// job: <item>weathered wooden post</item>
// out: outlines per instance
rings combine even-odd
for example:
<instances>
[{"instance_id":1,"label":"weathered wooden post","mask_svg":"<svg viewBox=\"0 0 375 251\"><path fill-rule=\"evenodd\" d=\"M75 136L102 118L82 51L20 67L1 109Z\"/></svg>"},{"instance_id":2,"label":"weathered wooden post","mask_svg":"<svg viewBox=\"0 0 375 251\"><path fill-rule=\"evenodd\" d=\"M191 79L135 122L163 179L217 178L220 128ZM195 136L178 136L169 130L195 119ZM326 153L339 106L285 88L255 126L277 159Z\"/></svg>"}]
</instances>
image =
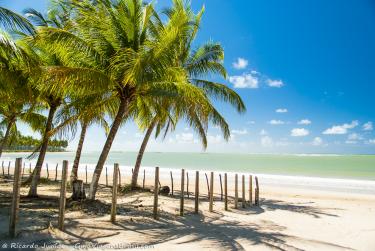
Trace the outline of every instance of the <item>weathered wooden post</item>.
<instances>
[{"instance_id":1,"label":"weathered wooden post","mask_svg":"<svg viewBox=\"0 0 375 251\"><path fill-rule=\"evenodd\" d=\"M57 181L58 165L58 164L57 162L55 169L55 181Z\"/></svg>"},{"instance_id":2,"label":"weathered wooden post","mask_svg":"<svg viewBox=\"0 0 375 251\"><path fill-rule=\"evenodd\" d=\"M210 194L210 190L208 178L207 173L205 173L206 180L208 192L207 195L209 200Z\"/></svg>"},{"instance_id":3,"label":"weathered wooden post","mask_svg":"<svg viewBox=\"0 0 375 251\"><path fill-rule=\"evenodd\" d=\"M155 174L154 191L154 200L153 211L153 215L154 219L158 219L158 203L159 185L159 167L156 167L155 170Z\"/></svg>"},{"instance_id":4,"label":"weathered wooden post","mask_svg":"<svg viewBox=\"0 0 375 251\"><path fill-rule=\"evenodd\" d=\"M235 200L234 204L235 202L234 208L237 209L238 207L238 174L235 174Z\"/></svg>"},{"instance_id":5,"label":"weathered wooden post","mask_svg":"<svg viewBox=\"0 0 375 251\"><path fill-rule=\"evenodd\" d=\"M9 234L12 238L16 237L16 227L18 219L19 208L20 190L21 180L20 178L21 174L22 158L17 158L15 163L14 176L13 191L12 196L12 200L10 216L9 227Z\"/></svg>"},{"instance_id":6,"label":"weathered wooden post","mask_svg":"<svg viewBox=\"0 0 375 251\"><path fill-rule=\"evenodd\" d=\"M229 210L228 209L228 196L227 181L227 173L225 173L224 176L224 197L225 211Z\"/></svg>"},{"instance_id":7,"label":"weathered wooden post","mask_svg":"<svg viewBox=\"0 0 375 251\"><path fill-rule=\"evenodd\" d=\"M49 172L48 163L46 163L47 177L47 181L49 178Z\"/></svg>"},{"instance_id":8,"label":"weathered wooden post","mask_svg":"<svg viewBox=\"0 0 375 251\"><path fill-rule=\"evenodd\" d=\"M5 176L4 165L4 161L2 161L2 175Z\"/></svg>"},{"instance_id":9,"label":"weathered wooden post","mask_svg":"<svg viewBox=\"0 0 375 251\"><path fill-rule=\"evenodd\" d=\"M9 161L7 171L9 177L10 174L10 169L11 161Z\"/></svg>"},{"instance_id":10,"label":"weathered wooden post","mask_svg":"<svg viewBox=\"0 0 375 251\"><path fill-rule=\"evenodd\" d=\"M106 169L106 186L108 186L108 175L107 166Z\"/></svg>"},{"instance_id":11,"label":"weathered wooden post","mask_svg":"<svg viewBox=\"0 0 375 251\"><path fill-rule=\"evenodd\" d=\"M250 175L249 178L249 204L251 207L252 203L252 192L253 188L251 187L253 187L252 182L252 175Z\"/></svg>"},{"instance_id":12,"label":"weathered wooden post","mask_svg":"<svg viewBox=\"0 0 375 251\"><path fill-rule=\"evenodd\" d=\"M87 183L88 176L87 178L87 164L85 167L85 183L87 186L88 181Z\"/></svg>"},{"instance_id":13,"label":"weathered wooden post","mask_svg":"<svg viewBox=\"0 0 375 251\"><path fill-rule=\"evenodd\" d=\"M211 172L210 179L210 194L209 207L209 211L212 212L213 210L213 195L214 185L213 187L214 183L214 174L215 173Z\"/></svg>"},{"instance_id":14,"label":"weathered wooden post","mask_svg":"<svg viewBox=\"0 0 375 251\"><path fill-rule=\"evenodd\" d=\"M256 185L255 192L255 205L258 206L259 206L259 189L258 178L259 177L255 176L255 181Z\"/></svg>"},{"instance_id":15,"label":"weathered wooden post","mask_svg":"<svg viewBox=\"0 0 375 251\"><path fill-rule=\"evenodd\" d=\"M196 171L196 175L195 179L196 177L195 184L195 213L197 214L199 211L199 171Z\"/></svg>"},{"instance_id":16,"label":"weathered wooden post","mask_svg":"<svg viewBox=\"0 0 375 251\"><path fill-rule=\"evenodd\" d=\"M174 187L173 178L172 171L170 171L171 183L171 194L173 197L174 193Z\"/></svg>"},{"instance_id":17,"label":"weathered wooden post","mask_svg":"<svg viewBox=\"0 0 375 251\"><path fill-rule=\"evenodd\" d=\"M144 168L143 179L143 190L145 187L145 170Z\"/></svg>"},{"instance_id":18,"label":"weathered wooden post","mask_svg":"<svg viewBox=\"0 0 375 251\"><path fill-rule=\"evenodd\" d=\"M115 163L114 166L113 176L112 191L112 200L111 211L111 215L110 219L113 224L116 220L117 206L117 197L118 179L118 174L119 164Z\"/></svg>"},{"instance_id":19,"label":"weathered wooden post","mask_svg":"<svg viewBox=\"0 0 375 251\"><path fill-rule=\"evenodd\" d=\"M245 175L242 175L242 208L245 208L246 207L245 192Z\"/></svg>"},{"instance_id":20,"label":"weathered wooden post","mask_svg":"<svg viewBox=\"0 0 375 251\"><path fill-rule=\"evenodd\" d=\"M21 179L23 179L24 175L25 166L25 162L23 163L22 174ZM16 169L15 171L14 169L14 175L15 173Z\"/></svg>"},{"instance_id":21,"label":"weathered wooden post","mask_svg":"<svg viewBox=\"0 0 375 251\"><path fill-rule=\"evenodd\" d=\"M223 194L222 179L221 174L219 174L220 184L221 195L221 199L220 199L222 202L223 198Z\"/></svg>"},{"instance_id":22,"label":"weathered wooden post","mask_svg":"<svg viewBox=\"0 0 375 251\"><path fill-rule=\"evenodd\" d=\"M181 176L181 186L180 203L180 216L183 216L184 214L184 183L185 171L186 170L182 169Z\"/></svg>"},{"instance_id":23,"label":"weathered wooden post","mask_svg":"<svg viewBox=\"0 0 375 251\"><path fill-rule=\"evenodd\" d=\"M29 172L31 175L32 171L32 167L30 162L29 164Z\"/></svg>"},{"instance_id":24,"label":"weathered wooden post","mask_svg":"<svg viewBox=\"0 0 375 251\"><path fill-rule=\"evenodd\" d=\"M62 231L64 230L64 221L65 215L66 195L66 191L68 167L68 161L64 160L63 163L62 170L61 183L60 194L59 209L58 228L59 229Z\"/></svg>"},{"instance_id":25,"label":"weathered wooden post","mask_svg":"<svg viewBox=\"0 0 375 251\"><path fill-rule=\"evenodd\" d=\"M187 171L186 174L187 178L186 176L187 180L187 186L186 184L187 192L187 196L189 199L189 176Z\"/></svg>"},{"instance_id":26,"label":"weathered wooden post","mask_svg":"<svg viewBox=\"0 0 375 251\"><path fill-rule=\"evenodd\" d=\"M119 167L118 169L118 177L119 181L118 182L118 186L121 187L121 172Z\"/></svg>"}]
</instances>

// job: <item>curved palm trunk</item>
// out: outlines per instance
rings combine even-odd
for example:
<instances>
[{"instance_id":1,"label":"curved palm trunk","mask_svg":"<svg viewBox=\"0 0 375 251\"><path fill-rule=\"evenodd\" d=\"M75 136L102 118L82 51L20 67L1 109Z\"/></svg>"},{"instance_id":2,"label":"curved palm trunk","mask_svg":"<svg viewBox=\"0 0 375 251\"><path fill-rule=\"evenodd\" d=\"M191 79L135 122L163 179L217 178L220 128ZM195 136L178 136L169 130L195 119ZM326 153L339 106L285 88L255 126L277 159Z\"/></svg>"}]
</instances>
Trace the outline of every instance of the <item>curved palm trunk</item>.
<instances>
[{"instance_id":1,"label":"curved palm trunk","mask_svg":"<svg viewBox=\"0 0 375 251\"><path fill-rule=\"evenodd\" d=\"M133 189L137 186L137 182L139 173L139 171L144 153L148 142L152 132L157 123L156 124L156 120L154 120L148 128L147 130L144 138L141 145L136 161L132 177L131 186L132 190Z\"/></svg>"},{"instance_id":2,"label":"curved palm trunk","mask_svg":"<svg viewBox=\"0 0 375 251\"><path fill-rule=\"evenodd\" d=\"M7 143L10 133L11 128L15 122L13 119L11 120L10 120L7 127L6 132L0 146L0 158L1 158L3 150Z\"/></svg>"},{"instance_id":3,"label":"curved palm trunk","mask_svg":"<svg viewBox=\"0 0 375 251\"><path fill-rule=\"evenodd\" d=\"M114 120L109 133L98 161L91 181L88 199L93 200L95 199L95 197L99 181L100 176L104 165L107 158L113 142L119 128L124 117L128 111L128 100L126 99L122 99L120 105L119 109Z\"/></svg>"},{"instance_id":4,"label":"curved palm trunk","mask_svg":"<svg viewBox=\"0 0 375 251\"><path fill-rule=\"evenodd\" d=\"M37 188L40 178L41 169L43 164L48 145L49 140L50 136L48 134L50 130L51 132L54 115L57 109L57 105L51 105L50 108L48 116L45 130L43 135L42 144L40 150L40 151L36 165L33 172L31 176L31 183L28 195L30 197L37 197Z\"/></svg>"},{"instance_id":5,"label":"curved palm trunk","mask_svg":"<svg viewBox=\"0 0 375 251\"><path fill-rule=\"evenodd\" d=\"M77 180L78 174L78 170L81 154L84 142L87 129L87 124L85 123L83 123L81 128L81 132L79 141L75 156L74 163L72 169L70 178L71 182Z\"/></svg>"}]
</instances>

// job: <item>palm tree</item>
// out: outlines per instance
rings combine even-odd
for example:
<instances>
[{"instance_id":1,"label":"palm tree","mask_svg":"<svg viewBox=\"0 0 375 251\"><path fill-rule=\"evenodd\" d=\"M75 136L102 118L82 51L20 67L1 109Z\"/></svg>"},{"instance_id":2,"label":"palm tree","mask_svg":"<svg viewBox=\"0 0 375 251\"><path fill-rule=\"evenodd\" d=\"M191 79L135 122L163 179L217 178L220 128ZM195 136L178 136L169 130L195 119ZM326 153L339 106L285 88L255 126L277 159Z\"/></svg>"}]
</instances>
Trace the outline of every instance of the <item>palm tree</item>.
<instances>
[{"instance_id":1,"label":"palm tree","mask_svg":"<svg viewBox=\"0 0 375 251\"><path fill-rule=\"evenodd\" d=\"M11 31L21 31L26 32L30 34L33 34L35 30L33 26L27 19L20 15L6 8L4 8L0 6L0 26L3 26L6 30Z\"/></svg>"},{"instance_id":2,"label":"palm tree","mask_svg":"<svg viewBox=\"0 0 375 251\"><path fill-rule=\"evenodd\" d=\"M171 23L178 22L182 19L189 20L192 25L188 36L182 36L181 39L179 49L176 56L176 65L182 65L188 75L190 83L199 87L210 97L229 103L234 106L237 111L241 113L245 111L245 106L239 95L223 84L215 83L202 79L206 76L218 74L226 79L226 72L223 64L224 52L220 44L210 42L199 47L195 50L191 52L191 47L198 30L204 9L202 9L196 16L191 10L189 5L180 0L174 0L171 8L165 11ZM213 123L221 128L225 139L229 139L230 133L227 123L223 117L216 111L214 107L205 107L206 113L203 117L197 115L199 107L194 106L196 100L187 100L187 104L180 101L168 104L157 111L148 126L137 157L132 177L131 188L136 187L140 167L144 152L152 132L156 126L158 126L157 135L161 128L167 125L166 133L169 128L174 128L179 116L184 116L194 128L198 128L198 132L201 137L204 149L207 147L206 132L203 128L207 128L207 124L210 118ZM180 106L179 115L175 115L176 120L173 122L170 113L166 115L164 111L170 111L168 105ZM159 24L159 29L164 29L163 24ZM191 106L184 112L180 112L185 108ZM170 127L171 123L174 126Z\"/></svg>"}]
</instances>

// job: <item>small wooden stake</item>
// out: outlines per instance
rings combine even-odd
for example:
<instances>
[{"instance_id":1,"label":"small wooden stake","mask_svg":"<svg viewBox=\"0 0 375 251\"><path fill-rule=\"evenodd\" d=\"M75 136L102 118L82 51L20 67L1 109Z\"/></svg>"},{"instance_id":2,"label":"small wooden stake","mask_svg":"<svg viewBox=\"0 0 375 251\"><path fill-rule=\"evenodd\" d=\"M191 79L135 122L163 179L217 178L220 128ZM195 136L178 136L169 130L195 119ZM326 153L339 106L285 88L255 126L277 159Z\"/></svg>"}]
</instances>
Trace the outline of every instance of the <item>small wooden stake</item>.
<instances>
[{"instance_id":1,"label":"small wooden stake","mask_svg":"<svg viewBox=\"0 0 375 251\"><path fill-rule=\"evenodd\" d=\"M8 166L7 171L9 177L10 174L10 168L11 162L10 160Z\"/></svg>"},{"instance_id":2,"label":"small wooden stake","mask_svg":"<svg viewBox=\"0 0 375 251\"><path fill-rule=\"evenodd\" d=\"M258 179L256 175L255 177L255 181L256 185L255 192L255 205L258 206L259 206L259 188Z\"/></svg>"},{"instance_id":3,"label":"small wooden stake","mask_svg":"<svg viewBox=\"0 0 375 251\"><path fill-rule=\"evenodd\" d=\"M154 200L153 211L153 215L154 219L158 219L158 203L159 185L159 167L156 167L155 170L155 174L154 191Z\"/></svg>"},{"instance_id":4,"label":"small wooden stake","mask_svg":"<svg viewBox=\"0 0 375 251\"><path fill-rule=\"evenodd\" d=\"M253 188L252 181L252 175L250 175L249 178L249 204L251 207L252 203L252 192Z\"/></svg>"},{"instance_id":5,"label":"small wooden stake","mask_svg":"<svg viewBox=\"0 0 375 251\"><path fill-rule=\"evenodd\" d=\"M223 193L222 180L221 174L219 174L220 182L221 197L220 201L221 200L222 202L223 198Z\"/></svg>"},{"instance_id":6,"label":"small wooden stake","mask_svg":"<svg viewBox=\"0 0 375 251\"><path fill-rule=\"evenodd\" d=\"M144 168L143 179L143 190L145 187L145 170Z\"/></svg>"},{"instance_id":7,"label":"small wooden stake","mask_svg":"<svg viewBox=\"0 0 375 251\"><path fill-rule=\"evenodd\" d=\"M195 213L197 214L199 211L199 171L196 171L195 189Z\"/></svg>"},{"instance_id":8,"label":"small wooden stake","mask_svg":"<svg viewBox=\"0 0 375 251\"><path fill-rule=\"evenodd\" d=\"M25 163L23 163L22 175L21 179L23 179L24 175L25 165ZM15 169L14 172L15 174Z\"/></svg>"},{"instance_id":9,"label":"small wooden stake","mask_svg":"<svg viewBox=\"0 0 375 251\"><path fill-rule=\"evenodd\" d=\"M205 173L206 180L208 192L207 195L208 193L208 200L210 196L210 190L208 178L207 173Z\"/></svg>"},{"instance_id":10,"label":"small wooden stake","mask_svg":"<svg viewBox=\"0 0 375 251\"><path fill-rule=\"evenodd\" d=\"M228 196L227 181L227 173L225 173L224 176L224 195L225 211L229 210L228 209Z\"/></svg>"},{"instance_id":11,"label":"small wooden stake","mask_svg":"<svg viewBox=\"0 0 375 251\"><path fill-rule=\"evenodd\" d=\"M186 174L187 178L186 176L187 180L187 186L186 184L187 192L187 196L189 199L189 176L187 171Z\"/></svg>"},{"instance_id":12,"label":"small wooden stake","mask_svg":"<svg viewBox=\"0 0 375 251\"><path fill-rule=\"evenodd\" d=\"M245 208L246 207L245 192L245 175L242 175L242 208Z\"/></svg>"},{"instance_id":13,"label":"small wooden stake","mask_svg":"<svg viewBox=\"0 0 375 251\"><path fill-rule=\"evenodd\" d=\"M213 190L214 186L213 188L214 182L214 174L215 173L211 172L210 179L210 194L209 209L210 212L213 212Z\"/></svg>"},{"instance_id":14,"label":"small wooden stake","mask_svg":"<svg viewBox=\"0 0 375 251\"><path fill-rule=\"evenodd\" d=\"M107 166L106 169L106 186L108 186L108 175Z\"/></svg>"},{"instance_id":15,"label":"small wooden stake","mask_svg":"<svg viewBox=\"0 0 375 251\"><path fill-rule=\"evenodd\" d=\"M174 193L174 187L173 178L172 171L170 171L171 183L171 194L173 197Z\"/></svg>"},{"instance_id":16,"label":"small wooden stake","mask_svg":"<svg viewBox=\"0 0 375 251\"><path fill-rule=\"evenodd\" d=\"M47 181L49 178L49 172L48 163L46 163L47 177Z\"/></svg>"},{"instance_id":17,"label":"small wooden stake","mask_svg":"<svg viewBox=\"0 0 375 251\"><path fill-rule=\"evenodd\" d=\"M58 228L59 229L62 231L64 230L64 221L65 215L66 195L66 191L68 167L68 161L64 160L63 163L61 180L62 180L61 184L60 193L59 209Z\"/></svg>"},{"instance_id":18,"label":"small wooden stake","mask_svg":"<svg viewBox=\"0 0 375 251\"><path fill-rule=\"evenodd\" d=\"M186 170L182 169L181 178L181 186L180 203L180 216L183 216L184 214L184 183L185 171Z\"/></svg>"},{"instance_id":19,"label":"small wooden stake","mask_svg":"<svg viewBox=\"0 0 375 251\"><path fill-rule=\"evenodd\" d=\"M55 169L55 181L57 181L58 165L58 164L57 162Z\"/></svg>"},{"instance_id":20,"label":"small wooden stake","mask_svg":"<svg viewBox=\"0 0 375 251\"><path fill-rule=\"evenodd\" d=\"M234 208L237 209L238 207L238 174L235 174L235 200L234 204L235 202Z\"/></svg>"},{"instance_id":21,"label":"small wooden stake","mask_svg":"<svg viewBox=\"0 0 375 251\"><path fill-rule=\"evenodd\" d=\"M88 177L87 172L87 164L85 167L85 181L86 185L88 182L87 179L88 179L87 175Z\"/></svg>"},{"instance_id":22,"label":"small wooden stake","mask_svg":"<svg viewBox=\"0 0 375 251\"><path fill-rule=\"evenodd\" d=\"M2 161L2 175L5 176L4 167L4 161Z\"/></svg>"},{"instance_id":23,"label":"small wooden stake","mask_svg":"<svg viewBox=\"0 0 375 251\"><path fill-rule=\"evenodd\" d=\"M22 158L17 158L15 163L14 178L11 208L9 226L9 234L12 238L16 237L16 227L18 219L19 208L20 190L21 180L20 178L21 174Z\"/></svg>"},{"instance_id":24,"label":"small wooden stake","mask_svg":"<svg viewBox=\"0 0 375 251\"><path fill-rule=\"evenodd\" d=\"M115 163L114 166L113 176L112 191L112 200L111 211L111 215L110 219L113 224L116 220L117 206L117 198L118 178L118 174L119 164Z\"/></svg>"}]
</instances>

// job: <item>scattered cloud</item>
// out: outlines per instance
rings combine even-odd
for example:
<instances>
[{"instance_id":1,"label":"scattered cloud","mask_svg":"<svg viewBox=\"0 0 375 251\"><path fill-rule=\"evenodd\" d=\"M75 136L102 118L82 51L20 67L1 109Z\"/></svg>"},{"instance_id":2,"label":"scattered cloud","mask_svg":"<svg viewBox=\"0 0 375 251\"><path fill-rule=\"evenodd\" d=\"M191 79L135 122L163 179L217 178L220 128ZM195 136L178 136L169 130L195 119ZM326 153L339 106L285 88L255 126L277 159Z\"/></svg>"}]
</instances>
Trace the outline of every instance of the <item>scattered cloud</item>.
<instances>
[{"instance_id":1,"label":"scattered cloud","mask_svg":"<svg viewBox=\"0 0 375 251\"><path fill-rule=\"evenodd\" d=\"M229 82L231 82L234 86L234 88L246 88L255 89L259 87L259 81L257 77L252 75L253 74L242 74L244 75L234 76L230 76L229 78Z\"/></svg>"},{"instance_id":2,"label":"scattered cloud","mask_svg":"<svg viewBox=\"0 0 375 251\"><path fill-rule=\"evenodd\" d=\"M266 130L262 129L259 134L262 136L269 134L268 133Z\"/></svg>"},{"instance_id":3,"label":"scattered cloud","mask_svg":"<svg viewBox=\"0 0 375 251\"><path fill-rule=\"evenodd\" d=\"M280 120L274 120L274 119L268 122L268 123L272 125L280 125L285 124L285 122Z\"/></svg>"},{"instance_id":4,"label":"scattered cloud","mask_svg":"<svg viewBox=\"0 0 375 251\"><path fill-rule=\"evenodd\" d=\"M285 108L279 108L274 111L277 113L286 113L289 111Z\"/></svg>"},{"instance_id":5,"label":"scattered cloud","mask_svg":"<svg viewBox=\"0 0 375 251\"><path fill-rule=\"evenodd\" d=\"M222 142L222 138L221 135L217 134L218 135L209 135L207 136L207 140L209 144L218 144Z\"/></svg>"},{"instance_id":6,"label":"scattered cloud","mask_svg":"<svg viewBox=\"0 0 375 251\"><path fill-rule=\"evenodd\" d=\"M312 142L312 145L317 146L319 146L323 144L323 142L322 138L318 137L315 137Z\"/></svg>"},{"instance_id":7,"label":"scattered cloud","mask_svg":"<svg viewBox=\"0 0 375 251\"><path fill-rule=\"evenodd\" d=\"M248 60L247 60L243 58L240 57L236 59L238 60L232 63L234 64L232 64L235 69L244 69L246 68L248 64Z\"/></svg>"},{"instance_id":8,"label":"scattered cloud","mask_svg":"<svg viewBox=\"0 0 375 251\"><path fill-rule=\"evenodd\" d=\"M257 74L261 74L259 72L255 70L251 70L251 74L256 75Z\"/></svg>"},{"instance_id":9,"label":"scattered cloud","mask_svg":"<svg viewBox=\"0 0 375 251\"><path fill-rule=\"evenodd\" d=\"M266 82L268 86L272 87L281 88L283 85L284 87L284 84L282 80L277 80L267 79Z\"/></svg>"},{"instance_id":10,"label":"scattered cloud","mask_svg":"<svg viewBox=\"0 0 375 251\"><path fill-rule=\"evenodd\" d=\"M369 131L373 130L373 123L370 121L364 124L363 125L362 129L365 131Z\"/></svg>"},{"instance_id":11,"label":"scattered cloud","mask_svg":"<svg viewBox=\"0 0 375 251\"><path fill-rule=\"evenodd\" d=\"M364 138L360 135L356 133L353 133L348 135L348 140L360 140Z\"/></svg>"},{"instance_id":12,"label":"scattered cloud","mask_svg":"<svg viewBox=\"0 0 375 251\"><path fill-rule=\"evenodd\" d=\"M250 125L255 124L255 121L247 121L246 124Z\"/></svg>"},{"instance_id":13,"label":"scattered cloud","mask_svg":"<svg viewBox=\"0 0 375 251\"><path fill-rule=\"evenodd\" d=\"M309 135L309 130L302 128L295 128L291 130L291 136L296 137L301 137Z\"/></svg>"},{"instance_id":14,"label":"scattered cloud","mask_svg":"<svg viewBox=\"0 0 375 251\"><path fill-rule=\"evenodd\" d=\"M177 142L182 143L186 143L193 142L194 140L194 135L191 133L183 133L179 134L176 134L176 138Z\"/></svg>"},{"instance_id":15,"label":"scattered cloud","mask_svg":"<svg viewBox=\"0 0 375 251\"><path fill-rule=\"evenodd\" d=\"M356 128L355 127L359 125L358 121L353 121L349 124L345 123L346 124L331 126L333 127L326 129L327 130L323 131L323 134L329 135L333 135L346 134L348 133L348 129Z\"/></svg>"},{"instance_id":16,"label":"scattered cloud","mask_svg":"<svg viewBox=\"0 0 375 251\"><path fill-rule=\"evenodd\" d=\"M268 136L265 136L261 138L261 145L264 147L271 147L273 146L273 142L272 138Z\"/></svg>"},{"instance_id":17,"label":"scattered cloud","mask_svg":"<svg viewBox=\"0 0 375 251\"><path fill-rule=\"evenodd\" d=\"M309 119L303 119L299 121L298 124L303 125L308 125L312 123Z\"/></svg>"},{"instance_id":18,"label":"scattered cloud","mask_svg":"<svg viewBox=\"0 0 375 251\"><path fill-rule=\"evenodd\" d=\"M232 130L231 133L237 135L244 135L248 134L248 131L245 129L241 129L243 130Z\"/></svg>"},{"instance_id":19,"label":"scattered cloud","mask_svg":"<svg viewBox=\"0 0 375 251\"><path fill-rule=\"evenodd\" d=\"M375 144L375 139L371 139L367 142L369 142L369 144Z\"/></svg>"}]
</instances>

